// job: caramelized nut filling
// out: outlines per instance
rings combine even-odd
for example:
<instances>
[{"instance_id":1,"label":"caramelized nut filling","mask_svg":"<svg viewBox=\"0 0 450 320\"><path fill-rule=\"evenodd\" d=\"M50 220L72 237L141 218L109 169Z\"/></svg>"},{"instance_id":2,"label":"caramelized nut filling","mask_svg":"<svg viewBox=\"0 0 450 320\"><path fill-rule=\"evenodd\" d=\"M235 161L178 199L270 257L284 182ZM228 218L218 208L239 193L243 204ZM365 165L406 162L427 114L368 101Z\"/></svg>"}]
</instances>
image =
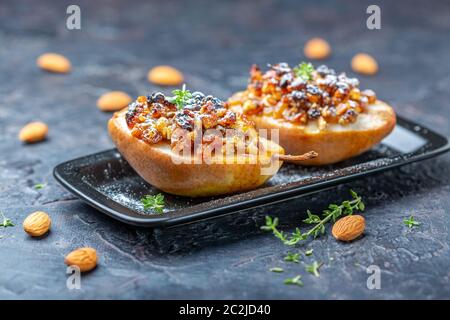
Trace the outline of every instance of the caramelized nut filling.
<instances>
[{"instance_id":1,"label":"caramelized nut filling","mask_svg":"<svg viewBox=\"0 0 450 320\"><path fill-rule=\"evenodd\" d=\"M338 123L343 125L355 122L359 114L365 112L367 106L376 101L376 94L371 90L360 91L359 82L356 78L347 77L345 73L338 74L332 69L322 65L315 69L309 64L304 63L292 69L287 63L279 63L274 65L269 65L269 70L263 73L257 65L253 65L250 71L250 77L247 90L231 98L228 102L229 107L238 105L242 106L244 114L251 115L265 115L295 123L305 125L310 121L319 120L319 123Z\"/></svg>"},{"instance_id":2,"label":"caramelized nut filling","mask_svg":"<svg viewBox=\"0 0 450 320\"><path fill-rule=\"evenodd\" d=\"M129 106L125 117L127 125L133 136L149 144L155 144L165 140L174 148L181 144L193 146L195 142L200 142L201 147L221 145L220 147L231 141L236 148L241 142L247 148L257 144L258 137L253 123L240 113L233 112L225 107L223 101L210 95L206 96L200 92L191 93L185 90L189 94L188 98L183 102L182 106L177 105L172 98L158 92L146 97L141 95L133 102Z\"/></svg>"}]
</instances>

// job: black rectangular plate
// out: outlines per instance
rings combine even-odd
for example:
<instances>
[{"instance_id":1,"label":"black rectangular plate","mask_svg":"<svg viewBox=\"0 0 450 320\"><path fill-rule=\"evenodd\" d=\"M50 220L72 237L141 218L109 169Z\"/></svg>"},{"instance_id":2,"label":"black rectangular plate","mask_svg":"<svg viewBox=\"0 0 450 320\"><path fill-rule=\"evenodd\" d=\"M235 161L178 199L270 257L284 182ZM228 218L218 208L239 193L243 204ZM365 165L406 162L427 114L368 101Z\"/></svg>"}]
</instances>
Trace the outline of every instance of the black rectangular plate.
<instances>
[{"instance_id":1,"label":"black rectangular plate","mask_svg":"<svg viewBox=\"0 0 450 320\"><path fill-rule=\"evenodd\" d=\"M147 194L156 194L161 192L140 178L122 157L116 149L109 150L62 163L54 168L54 177L68 190L99 210L116 219L132 225L150 227L164 227L218 216L261 205L284 201L291 198L310 194L353 179L435 156L450 150L448 139L414 122L399 118L395 130L378 146L356 158L334 165L319 167L303 167L285 163L280 171L263 186L255 190L234 195L203 198L189 198L165 194L165 214L156 214L144 211L140 199Z\"/></svg>"}]
</instances>

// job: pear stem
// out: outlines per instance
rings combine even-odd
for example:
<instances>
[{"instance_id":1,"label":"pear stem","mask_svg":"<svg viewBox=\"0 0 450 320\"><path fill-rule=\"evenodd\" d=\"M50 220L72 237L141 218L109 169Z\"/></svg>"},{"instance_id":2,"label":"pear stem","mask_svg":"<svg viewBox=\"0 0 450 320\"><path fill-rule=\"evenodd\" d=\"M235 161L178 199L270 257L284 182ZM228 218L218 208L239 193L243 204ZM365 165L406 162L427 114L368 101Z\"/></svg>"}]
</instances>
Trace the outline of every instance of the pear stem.
<instances>
[{"instance_id":1,"label":"pear stem","mask_svg":"<svg viewBox=\"0 0 450 320\"><path fill-rule=\"evenodd\" d=\"M318 156L318 153L314 151L311 151L301 155L291 155L279 154L275 154L273 157L277 158L282 161L301 161L308 160L314 158Z\"/></svg>"}]
</instances>

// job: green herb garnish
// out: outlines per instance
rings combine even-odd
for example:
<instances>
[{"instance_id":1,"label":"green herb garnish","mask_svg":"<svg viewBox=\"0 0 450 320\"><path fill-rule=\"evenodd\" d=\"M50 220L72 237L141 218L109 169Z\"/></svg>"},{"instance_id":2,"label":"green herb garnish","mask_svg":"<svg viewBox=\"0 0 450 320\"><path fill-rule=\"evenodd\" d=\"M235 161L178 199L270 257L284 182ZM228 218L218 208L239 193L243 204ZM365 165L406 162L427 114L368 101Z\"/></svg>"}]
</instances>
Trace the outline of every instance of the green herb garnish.
<instances>
[{"instance_id":1,"label":"green herb garnish","mask_svg":"<svg viewBox=\"0 0 450 320\"><path fill-rule=\"evenodd\" d=\"M313 254L313 249L308 249L310 250L306 250L305 253L306 256L309 256Z\"/></svg>"},{"instance_id":2,"label":"green herb garnish","mask_svg":"<svg viewBox=\"0 0 450 320\"><path fill-rule=\"evenodd\" d=\"M38 190L43 189L46 185L42 183L37 183L39 184L34 185L34 189Z\"/></svg>"},{"instance_id":3,"label":"green herb garnish","mask_svg":"<svg viewBox=\"0 0 450 320\"><path fill-rule=\"evenodd\" d=\"M275 267L268 270L272 271L270 272L280 273L284 272L284 269L279 267Z\"/></svg>"},{"instance_id":4,"label":"green herb garnish","mask_svg":"<svg viewBox=\"0 0 450 320\"><path fill-rule=\"evenodd\" d=\"M141 202L145 210L149 209L153 209L155 212L160 214L163 213L164 205L165 207L164 197L165 196L160 193L156 195L148 195L144 196L141 200Z\"/></svg>"},{"instance_id":5,"label":"green herb garnish","mask_svg":"<svg viewBox=\"0 0 450 320\"><path fill-rule=\"evenodd\" d=\"M311 236L315 237L325 233L325 224L332 220L334 223L341 215L351 215L355 209L364 211L365 207L361 197L357 193L350 189L350 193L353 199L342 202L340 205L334 204L330 204L327 209L323 211L322 218L320 216L312 214L309 210L307 212L308 218L302 221L308 224L314 224L314 227L305 233L302 233L298 227L295 230L291 235L287 235L283 232L278 230L277 227L279 222L278 218L273 218L269 216L266 216L266 225L262 226L261 229L267 231L272 231L272 233L286 245L294 245L301 241L306 239Z\"/></svg>"},{"instance_id":6,"label":"green herb garnish","mask_svg":"<svg viewBox=\"0 0 450 320\"><path fill-rule=\"evenodd\" d=\"M284 257L284 260L288 262L290 262L299 263L299 259L300 255L299 253L294 253L288 252L286 257Z\"/></svg>"},{"instance_id":7,"label":"green herb garnish","mask_svg":"<svg viewBox=\"0 0 450 320\"><path fill-rule=\"evenodd\" d=\"M260 230L268 231L272 231L275 236L276 237L282 241L286 241L286 237L284 233L284 232L278 230L277 227L279 223L279 219L277 217L273 218L269 216L266 216L265 219L266 224L265 225L260 227L262 229Z\"/></svg>"},{"instance_id":8,"label":"green herb garnish","mask_svg":"<svg viewBox=\"0 0 450 320\"><path fill-rule=\"evenodd\" d=\"M412 228L416 226L419 226L421 223L417 221L416 222L414 218L412 215L407 219L406 217L403 221L403 223L411 229Z\"/></svg>"},{"instance_id":9,"label":"green herb garnish","mask_svg":"<svg viewBox=\"0 0 450 320\"><path fill-rule=\"evenodd\" d=\"M186 105L188 100L192 98L192 93L188 90L186 90L186 86L184 83L183 86L181 90L179 89L173 90L172 92L174 96L169 98L168 97L169 102L174 103L177 107L177 109L181 110Z\"/></svg>"},{"instance_id":10,"label":"green herb garnish","mask_svg":"<svg viewBox=\"0 0 450 320\"><path fill-rule=\"evenodd\" d=\"M11 219L7 218L3 213L3 212L0 211L0 215L2 219L2 224L1 222L0 226L7 228L5 227L10 227L14 226L14 224Z\"/></svg>"},{"instance_id":11,"label":"green herb garnish","mask_svg":"<svg viewBox=\"0 0 450 320\"><path fill-rule=\"evenodd\" d=\"M297 275L296 277L292 278L288 278L284 280L284 284L288 285L292 285L303 286L303 282L301 280L301 275Z\"/></svg>"},{"instance_id":12,"label":"green herb garnish","mask_svg":"<svg viewBox=\"0 0 450 320\"><path fill-rule=\"evenodd\" d=\"M323 265L323 263L319 263L316 261L314 261L313 264L309 265L306 266L306 271L318 277L320 276L319 272L319 268Z\"/></svg>"},{"instance_id":13,"label":"green herb garnish","mask_svg":"<svg viewBox=\"0 0 450 320\"><path fill-rule=\"evenodd\" d=\"M303 62L301 63L293 69L295 76L303 78L306 81L312 80L312 73L314 70L314 68L312 64L310 63Z\"/></svg>"}]
</instances>

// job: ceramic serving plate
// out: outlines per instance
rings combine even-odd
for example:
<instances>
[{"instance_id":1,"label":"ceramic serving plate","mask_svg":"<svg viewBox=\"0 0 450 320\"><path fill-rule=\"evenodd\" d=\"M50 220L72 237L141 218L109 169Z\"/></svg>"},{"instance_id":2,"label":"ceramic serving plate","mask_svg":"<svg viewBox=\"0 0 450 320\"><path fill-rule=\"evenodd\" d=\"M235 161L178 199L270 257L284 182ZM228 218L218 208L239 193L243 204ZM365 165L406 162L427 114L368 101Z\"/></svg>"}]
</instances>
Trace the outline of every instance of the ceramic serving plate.
<instances>
[{"instance_id":1,"label":"ceramic serving plate","mask_svg":"<svg viewBox=\"0 0 450 320\"><path fill-rule=\"evenodd\" d=\"M55 167L54 176L65 188L94 207L112 217L128 224L150 227L164 227L232 213L240 210L271 203L284 201L293 197L304 196L344 182L377 172L386 170L439 155L450 149L448 139L420 125L398 117L396 128L380 145L358 157L335 165L319 167L303 167L285 163L280 171L263 186L255 190L238 194L218 197L198 198L189 198L165 194L165 207L163 215L144 210L140 200L146 194L157 194L161 192L140 178L116 149L109 150L65 162Z\"/></svg>"}]
</instances>

